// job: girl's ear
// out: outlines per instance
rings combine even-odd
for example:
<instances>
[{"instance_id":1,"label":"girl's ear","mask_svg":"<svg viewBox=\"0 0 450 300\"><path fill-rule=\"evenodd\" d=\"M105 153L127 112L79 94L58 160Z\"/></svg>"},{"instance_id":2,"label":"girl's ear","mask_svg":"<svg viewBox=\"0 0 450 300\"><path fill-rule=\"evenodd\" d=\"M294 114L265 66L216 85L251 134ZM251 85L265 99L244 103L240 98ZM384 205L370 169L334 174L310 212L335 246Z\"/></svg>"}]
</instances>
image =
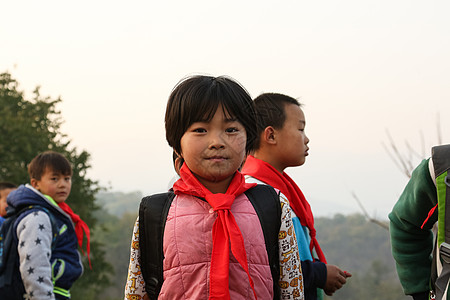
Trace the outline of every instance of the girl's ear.
<instances>
[{"instance_id":1,"label":"girl's ear","mask_svg":"<svg viewBox=\"0 0 450 300\"><path fill-rule=\"evenodd\" d=\"M265 128L262 134L262 137L261 137L264 142L268 144L276 144L275 135L275 129L271 126L269 126Z\"/></svg>"},{"instance_id":2,"label":"girl's ear","mask_svg":"<svg viewBox=\"0 0 450 300\"><path fill-rule=\"evenodd\" d=\"M176 155L181 158L182 158L182 157L181 153L179 153L175 150L173 150Z\"/></svg>"}]
</instances>

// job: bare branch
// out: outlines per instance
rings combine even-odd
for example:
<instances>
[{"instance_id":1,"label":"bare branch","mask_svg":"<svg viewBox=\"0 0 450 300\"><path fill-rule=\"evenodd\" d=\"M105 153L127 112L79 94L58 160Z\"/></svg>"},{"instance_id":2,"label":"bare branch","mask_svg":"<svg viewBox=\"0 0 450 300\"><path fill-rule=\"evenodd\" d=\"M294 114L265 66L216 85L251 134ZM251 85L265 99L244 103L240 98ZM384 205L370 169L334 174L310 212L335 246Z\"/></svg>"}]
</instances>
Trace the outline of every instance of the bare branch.
<instances>
[{"instance_id":1,"label":"bare branch","mask_svg":"<svg viewBox=\"0 0 450 300\"><path fill-rule=\"evenodd\" d=\"M408 167L408 163L400 153L388 130L386 130L386 133L388 137L390 144L390 148L393 153L392 154L386 146L385 148L386 150L397 166L408 178L410 178L412 170L412 169Z\"/></svg>"},{"instance_id":2,"label":"bare branch","mask_svg":"<svg viewBox=\"0 0 450 300\"><path fill-rule=\"evenodd\" d=\"M387 146L383 141L382 145L385 150L398 169L405 175L410 178L413 171L416 166L416 161L423 159L428 156L428 147L425 142L425 138L424 134L422 130L419 131L420 141L420 151L416 151L418 147L412 147L408 141L405 141L406 149L406 154L400 153L396 143L390 134L389 130L386 128L386 132L389 142ZM353 191L352 196L357 202L359 206L363 212L365 217L370 221L378 225L387 230L389 230L389 226L384 222L377 220L376 217L370 217L370 216L355 193ZM437 130L437 134L438 144L442 144L442 133L441 129L440 116L438 111L436 120Z\"/></svg>"},{"instance_id":3,"label":"bare branch","mask_svg":"<svg viewBox=\"0 0 450 300\"><path fill-rule=\"evenodd\" d=\"M355 193L353 191L351 192L354 199L355 199L362 210L367 220L376 224L389 231L389 225L384 222L380 221L375 218L370 217L366 210Z\"/></svg>"}]
</instances>

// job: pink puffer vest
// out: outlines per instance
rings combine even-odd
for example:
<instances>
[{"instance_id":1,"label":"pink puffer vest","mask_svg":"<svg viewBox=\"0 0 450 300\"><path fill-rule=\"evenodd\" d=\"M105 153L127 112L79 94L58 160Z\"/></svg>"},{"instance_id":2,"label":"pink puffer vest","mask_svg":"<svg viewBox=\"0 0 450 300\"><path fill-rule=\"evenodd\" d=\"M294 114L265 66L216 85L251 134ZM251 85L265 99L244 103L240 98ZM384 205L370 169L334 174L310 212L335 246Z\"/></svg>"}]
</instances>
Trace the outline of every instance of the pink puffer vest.
<instances>
[{"instance_id":1,"label":"pink puffer vest","mask_svg":"<svg viewBox=\"0 0 450 300\"><path fill-rule=\"evenodd\" d=\"M164 271L164 282L158 299L208 299L209 293L209 275L212 247L212 227L217 215L206 201L187 195L180 195L175 197L168 214L164 234L163 249L165 258L163 263ZM258 299L273 299L273 286L263 234L259 219L253 207L246 196L242 194L236 198L232 206L231 210L242 233L244 240L250 274L253 281ZM230 252L229 285L231 299L255 299L246 273L235 259Z\"/></svg>"}]
</instances>

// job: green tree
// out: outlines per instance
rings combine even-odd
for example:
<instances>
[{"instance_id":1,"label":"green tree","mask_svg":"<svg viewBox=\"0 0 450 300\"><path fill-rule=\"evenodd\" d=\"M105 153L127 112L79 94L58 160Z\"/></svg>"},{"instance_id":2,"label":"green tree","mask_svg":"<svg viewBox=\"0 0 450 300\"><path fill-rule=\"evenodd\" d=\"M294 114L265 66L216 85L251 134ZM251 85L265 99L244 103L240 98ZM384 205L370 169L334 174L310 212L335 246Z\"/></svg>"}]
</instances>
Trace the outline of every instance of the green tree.
<instances>
[{"instance_id":1,"label":"green tree","mask_svg":"<svg viewBox=\"0 0 450 300\"><path fill-rule=\"evenodd\" d=\"M90 155L85 151L78 152L76 148L71 146L70 140L60 130L62 122L61 114L56 107L62 100L58 98L42 97L39 92L39 86L35 89L31 100L25 99L24 92L18 89L19 83L8 73L0 73L0 181L8 181L19 184L28 182L27 164L39 153L47 150L51 150L59 152L66 156L73 165L73 181L72 190L68 202L74 211L88 224L91 229L95 229L96 221L93 213L100 208L95 203L95 195L101 188L98 183L86 177L87 171L91 166L89 163ZM91 253L92 271L88 265L84 256L85 273L75 284L71 291L74 299L96 299L100 291L110 283L108 275L113 268L105 260L105 252L93 233L91 237Z\"/></svg>"}]
</instances>

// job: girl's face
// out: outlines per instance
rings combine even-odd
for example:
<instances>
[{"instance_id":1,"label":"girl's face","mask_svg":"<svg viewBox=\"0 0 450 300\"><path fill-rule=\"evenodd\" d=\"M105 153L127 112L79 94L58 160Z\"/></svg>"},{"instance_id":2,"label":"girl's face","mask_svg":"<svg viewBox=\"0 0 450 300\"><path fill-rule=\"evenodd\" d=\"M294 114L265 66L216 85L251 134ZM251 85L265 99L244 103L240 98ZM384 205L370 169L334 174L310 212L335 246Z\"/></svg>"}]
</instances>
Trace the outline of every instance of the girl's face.
<instances>
[{"instance_id":1,"label":"girl's face","mask_svg":"<svg viewBox=\"0 0 450 300\"><path fill-rule=\"evenodd\" d=\"M181 139L181 155L191 171L201 183L213 193L225 193L235 173L238 169L243 161L245 154L246 141L247 135L244 127L239 121L230 119L230 117L225 115L220 104L212 119L207 122L195 122L185 132Z\"/></svg>"}]
</instances>

